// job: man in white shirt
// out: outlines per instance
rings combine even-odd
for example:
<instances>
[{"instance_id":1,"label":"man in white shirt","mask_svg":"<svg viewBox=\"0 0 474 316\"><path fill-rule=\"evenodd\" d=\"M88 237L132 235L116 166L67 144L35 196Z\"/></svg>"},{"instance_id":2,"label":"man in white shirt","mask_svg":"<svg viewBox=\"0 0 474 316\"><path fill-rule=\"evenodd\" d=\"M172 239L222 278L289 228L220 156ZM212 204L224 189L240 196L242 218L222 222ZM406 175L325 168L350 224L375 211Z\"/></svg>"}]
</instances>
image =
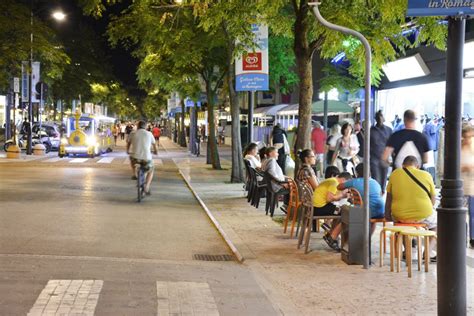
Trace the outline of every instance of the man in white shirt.
<instances>
[{"instance_id":1,"label":"man in white shirt","mask_svg":"<svg viewBox=\"0 0 474 316\"><path fill-rule=\"evenodd\" d=\"M146 122L142 121L138 121L137 130L131 133L128 139L127 146L127 152L130 156L131 165L133 173L132 179L136 180L135 168L135 164L140 163L145 164L147 172L145 188L145 192L148 196L150 193L150 186L153 178L154 170L154 166L151 152L151 148L153 148L153 153L156 155L158 151L156 144L155 139L152 133L146 130Z\"/></svg>"}]
</instances>

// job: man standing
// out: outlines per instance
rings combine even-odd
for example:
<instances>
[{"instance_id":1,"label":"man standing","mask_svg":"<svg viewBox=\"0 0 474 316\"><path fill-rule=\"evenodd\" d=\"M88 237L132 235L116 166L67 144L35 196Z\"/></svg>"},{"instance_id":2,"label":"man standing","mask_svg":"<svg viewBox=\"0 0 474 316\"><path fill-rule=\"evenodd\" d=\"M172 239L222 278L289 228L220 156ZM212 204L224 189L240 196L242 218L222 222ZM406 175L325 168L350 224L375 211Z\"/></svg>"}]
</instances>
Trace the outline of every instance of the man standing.
<instances>
[{"instance_id":1,"label":"man standing","mask_svg":"<svg viewBox=\"0 0 474 316\"><path fill-rule=\"evenodd\" d=\"M405 128L394 133L389 137L381 160L387 163L390 155L393 159L393 169L401 168L404 159L408 156L414 156L419 161L426 163L428 162L428 154L429 148L428 141L424 135L415 129L416 125L416 116L414 111L410 110L406 110L404 113L404 122Z\"/></svg>"},{"instance_id":2,"label":"man standing","mask_svg":"<svg viewBox=\"0 0 474 316\"><path fill-rule=\"evenodd\" d=\"M382 156L384 152L385 147L389 138L392 133L392 129L384 124L385 120L381 110L379 110L375 115L376 124L371 127L370 140L371 145L370 152L370 168L372 177L380 184L383 194L385 191L385 186L387 178L388 167L386 165L382 160Z\"/></svg>"},{"instance_id":3,"label":"man standing","mask_svg":"<svg viewBox=\"0 0 474 316\"><path fill-rule=\"evenodd\" d=\"M156 143L152 133L146 130L146 123L143 121L139 121L137 126L137 130L131 133L128 138L127 145L127 152L130 156L131 165L133 172L132 179L136 180L135 168L135 164L139 163L141 164L145 164L147 173L146 178L145 189L145 193L150 196L150 187L153 177L154 170L154 166L151 152L151 148L153 148L153 153L156 155L158 151Z\"/></svg>"},{"instance_id":4,"label":"man standing","mask_svg":"<svg viewBox=\"0 0 474 316\"><path fill-rule=\"evenodd\" d=\"M320 122L316 122L314 127L312 131L311 138L312 143L313 151L316 157L316 164L318 172L321 178L324 170L324 161L325 147L327 136L325 131L323 130Z\"/></svg>"}]
</instances>

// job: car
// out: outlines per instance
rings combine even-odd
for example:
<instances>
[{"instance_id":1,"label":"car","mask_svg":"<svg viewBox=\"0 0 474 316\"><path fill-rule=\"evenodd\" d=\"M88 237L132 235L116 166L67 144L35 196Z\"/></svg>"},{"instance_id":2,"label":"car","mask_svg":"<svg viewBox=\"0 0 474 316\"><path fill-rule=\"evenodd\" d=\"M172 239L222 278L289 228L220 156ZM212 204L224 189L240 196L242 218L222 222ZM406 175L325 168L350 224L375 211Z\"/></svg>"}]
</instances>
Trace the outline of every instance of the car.
<instances>
[{"instance_id":1,"label":"car","mask_svg":"<svg viewBox=\"0 0 474 316\"><path fill-rule=\"evenodd\" d=\"M40 128L40 124L39 122L35 122L33 123L32 132L35 134L39 134L40 129L42 138L44 137L48 137L52 147L52 150L58 150L60 145L60 134L58 126L53 123L48 122L42 123L41 124L41 130Z\"/></svg>"}]
</instances>

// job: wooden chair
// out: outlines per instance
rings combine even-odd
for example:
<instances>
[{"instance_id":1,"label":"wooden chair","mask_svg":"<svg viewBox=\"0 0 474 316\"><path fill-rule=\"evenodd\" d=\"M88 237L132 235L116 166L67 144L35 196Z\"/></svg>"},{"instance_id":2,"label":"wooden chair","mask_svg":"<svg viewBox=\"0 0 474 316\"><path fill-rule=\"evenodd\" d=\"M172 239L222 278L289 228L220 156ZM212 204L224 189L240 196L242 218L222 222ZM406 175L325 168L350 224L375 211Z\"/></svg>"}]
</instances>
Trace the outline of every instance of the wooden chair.
<instances>
[{"instance_id":1,"label":"wooden chair","mask_svg":"<svg viewBox=\"0 0 474 316\"><path fill-rule=\"evenodd\" d=\"M298 209L300 205L299 193L298 192L298 187L296 183L293 179L290 178L288 179L290 195L289 202L287 210L287 212L284 223L284 233L288 232L287 231L288 223L291 217L293 219L292 222L290 233L290 238L294 237L293 236L294 227L296 216L297 218Z\"/></svg>"},{"instance_id":2,"label":"wooden chair","mask_svg":"<svg viewBox=\"0 0 474 316\"><path fill-rule=\"evenodd\" d=\"M300 187L302 191L301 194L301 199L302 217L303 221L301 229L299 233L298 239L298 243L297 247L299 250L304 240L305 254L309 252L309 247L310 237L312 229L312 224L313 220L322 219L340 219L340 215L334 216L314 216L313 205L313 192L312 187L305 183L301 183Z\"/></svg>"}]
</instances>

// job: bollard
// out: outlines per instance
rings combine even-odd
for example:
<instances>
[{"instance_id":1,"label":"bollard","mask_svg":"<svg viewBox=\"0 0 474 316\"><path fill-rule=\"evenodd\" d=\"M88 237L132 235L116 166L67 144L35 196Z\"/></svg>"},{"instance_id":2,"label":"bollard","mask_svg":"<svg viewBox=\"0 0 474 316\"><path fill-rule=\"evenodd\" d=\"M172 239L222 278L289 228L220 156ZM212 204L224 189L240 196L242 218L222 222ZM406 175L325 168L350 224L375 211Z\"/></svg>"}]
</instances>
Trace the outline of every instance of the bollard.
<instances>
[{"instance_id":1,"label":"bollard","mask_svg":"<svg viewBox=\"0 0 474 316\"><path fill-rule=\"evenodd\" d=\"M13 144L9 146L6 152L7 158L10 159L20 159L21 153L21 151L17 144Z\"/></svg>"},{"instance_id":2,"label":"bollard","mask_svg":"<svg viewBox=\"0 0 474 316\"><path fill-rule=\"evenodd\" d=\"M45 155L46 148L45 147L43 144L36 144L35 146L34 144L33 150L33 154L36 155L41 156Z\"/></svg>"}]
</instances>

